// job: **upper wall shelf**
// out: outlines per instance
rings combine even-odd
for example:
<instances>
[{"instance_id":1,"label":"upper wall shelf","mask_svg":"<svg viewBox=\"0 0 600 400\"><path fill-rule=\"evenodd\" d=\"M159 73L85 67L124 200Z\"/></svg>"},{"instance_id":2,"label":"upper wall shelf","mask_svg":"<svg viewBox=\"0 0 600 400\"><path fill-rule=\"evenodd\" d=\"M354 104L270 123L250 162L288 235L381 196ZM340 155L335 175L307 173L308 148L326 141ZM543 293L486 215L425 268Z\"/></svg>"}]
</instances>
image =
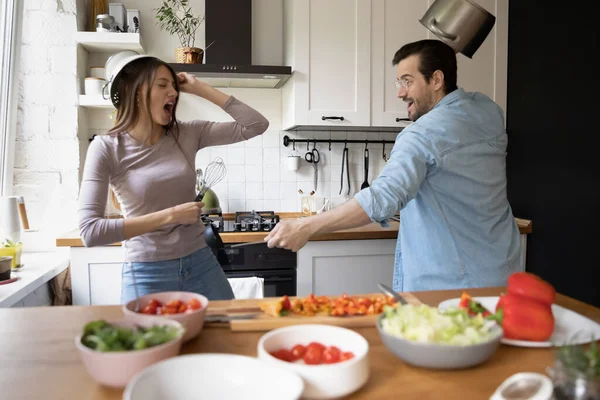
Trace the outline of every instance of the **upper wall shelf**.
<instances>
[{"instance_id":1,"label":"upper wall shelf","mask_svg":"<svg viewBox=\"0 0 600 400\"><path fill-rule=\"evenodd\" d=\"M98 32L76 32L76 42L81 45L90 52L101 53L112 53L125 50L132 50L137 52L140 54L145 54L142 38L139 33Z\"/></svg>"},{"instance_id":2,"label":"upper wall shelf","mask_svg":"<svg viewBox=\"0 0 600 400\"><path fill-rule=\"evenodd\" d=\"M102 96L84 95L79 95L79 106L81 107L93 109L115 109L110 100L105 100Z\"/></svg>"}]
</instances>

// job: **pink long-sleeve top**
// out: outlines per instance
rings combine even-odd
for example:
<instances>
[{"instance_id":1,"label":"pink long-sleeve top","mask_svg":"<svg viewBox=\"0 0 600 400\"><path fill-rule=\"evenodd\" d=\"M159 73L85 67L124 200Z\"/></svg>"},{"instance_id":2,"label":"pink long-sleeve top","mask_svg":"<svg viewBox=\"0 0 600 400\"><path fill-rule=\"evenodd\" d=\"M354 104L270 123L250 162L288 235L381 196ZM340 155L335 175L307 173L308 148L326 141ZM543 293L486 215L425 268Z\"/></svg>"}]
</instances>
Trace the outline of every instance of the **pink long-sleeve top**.
<instances>
[{"instance_id":1,"label":"pink long-sleeve top","mask_svg":"<svg viewBox=\"0 0 600 400\"><path fill-rule=\"evenodd\" d=\"M131 262L168 260L185 256L205 247L204 226L201 221L190 225L169 225L158 230L125 240L124 231L124 219L109 219L104 216L109 186L113 189L119 201L124 218L142 216L194 200L196 179L195 160L197 151L205 147L230 144L249 139L264 133L270 124L259 112L231 96L222 108L234 118L235 122L216 122L197 120L179 123L179 135L176 143L173 134L165 135L154 145L143 144L125 132L115 135L96 136L88 149L80 191L78 212L80 235L86 247L105 245L121 241L125 249L125 261Z\"/></svg>"}]
</instances>

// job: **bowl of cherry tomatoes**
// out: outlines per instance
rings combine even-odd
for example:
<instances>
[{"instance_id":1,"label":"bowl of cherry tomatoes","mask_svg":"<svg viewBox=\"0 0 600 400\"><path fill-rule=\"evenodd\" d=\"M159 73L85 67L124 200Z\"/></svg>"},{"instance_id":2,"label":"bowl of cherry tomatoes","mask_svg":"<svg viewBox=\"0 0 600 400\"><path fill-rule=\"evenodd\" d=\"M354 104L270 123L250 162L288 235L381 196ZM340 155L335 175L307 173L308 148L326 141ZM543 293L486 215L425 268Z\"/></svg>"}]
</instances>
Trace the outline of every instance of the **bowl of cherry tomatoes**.
<instances>
[{"instance_id":1,"label":"bowl of cherry tomatoes","mask_svg":"<svg viewBox=\"0 0 600 400\"><path fill-rule=\"evenodd\" d=\"M126 319L135 321L142 320L149 315L153 316L162 317L181 323L185 329L185 333L183 337L183 342L186 342L196 337L202 331L206 310L210 301L204 296L193 292L177 291L169 291L150 294L138 297L139 306L139 310L136 312L136 299L132 300L121 307Z\"/></svg>"},{"instance_id":2,"label":"bowl of cherry tomatoes","mask_svg":"<svg viewBox=\"0 0 600 400\"><path fill-rule=\"evenodd\" d=\"M296 373L303 379L305 386L302 398L311 399L330 399L346 396L358 390L367 382L370 373L368 360L369 346L367 340L361 335L349 329L330 325L308 324L301 324L271 330L260 338L257 347L258 358L275 364L280 367L290 369Z\"/></svg>"}]
</instances>

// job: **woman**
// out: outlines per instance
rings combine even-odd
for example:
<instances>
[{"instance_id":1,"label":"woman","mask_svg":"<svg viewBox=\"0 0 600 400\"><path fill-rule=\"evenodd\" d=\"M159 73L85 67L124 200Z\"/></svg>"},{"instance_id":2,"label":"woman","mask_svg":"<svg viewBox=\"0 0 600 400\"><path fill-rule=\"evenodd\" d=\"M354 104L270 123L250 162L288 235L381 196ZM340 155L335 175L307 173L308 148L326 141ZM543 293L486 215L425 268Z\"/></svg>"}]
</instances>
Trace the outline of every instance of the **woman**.
<instances>
[{"instance_id":1,"label":"woman","mask_svg":"<svg viewBox=\"0 0 600 400\"><path fill-rule=\"evenodd\" d=\"M195 158L197 151L205 147L239 142L262 134L268 128L268 121L254 109L185 73L176 74L169 65L156 58L147 56L136 56L129 59L112 80L111 98L117 110L116 124L106 135L96 136L88 149L80 193L79 226L82 239L87 247L105 245L123 240L125 259L123 267L121 301L125 303L144 294L176 290L197 292L212 300L234 298L233 292L222 269L204 239L204 226L200 220L202 203L194 202L196 177ZM235 122L218 123L201 120L176 121L176 109L180 92L197 95L219 106L234 118ZM118 198L124 215L123 219L107 219L104 215L109 185Z\"/></svg>"}]
</instances>

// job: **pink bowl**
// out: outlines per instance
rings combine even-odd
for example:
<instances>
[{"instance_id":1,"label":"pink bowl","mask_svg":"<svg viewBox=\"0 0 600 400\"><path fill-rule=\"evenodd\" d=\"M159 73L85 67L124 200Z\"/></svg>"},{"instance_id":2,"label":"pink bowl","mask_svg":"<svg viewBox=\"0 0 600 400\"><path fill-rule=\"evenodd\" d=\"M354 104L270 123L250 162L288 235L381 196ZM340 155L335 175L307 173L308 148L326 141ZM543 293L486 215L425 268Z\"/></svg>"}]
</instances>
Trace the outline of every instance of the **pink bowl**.
<instances>
[{"instance_id":1,"label":"pink bowl","mask_svg":"<svg viewBox=\"0 0 600 400\"><path fill-rule=\"evenodd\" d=\"M106 321L112 324L131 328L135 326L149 327L157 325L168 325L180 328L181 332L177 338L160 345L141 350L137 350L113 352L102 352L91 349L81 343L82 336L78 335L75 339L75 345L81 359L90 375L99 383L106 386L118 388L124 388L134 375L148 366L155 363L178 355L181 348L184 329L180 323L152 316L146 316L135 321L122 320L118 321Z\"/></svg>"},{"instance_id":2,"label":"pink bowl","mask_svg":"<svg viewBox=\"0 0 600 400\"><path fill-rule=\"evenodd\" d=\"M172 300L179 300L186 302L194 298L198 299L202 305L201 309L178 314L161 314L156 316L176 321L180 323L185 327L186 331L183 338L184 343L196 337L203 329L205 315L209 300L204 296L193 292L177 291L171 291L169 292L161 292L145 295L139 297L139 306L141 311L153 298L164 304ZM149 315L139 312L135 312L135 300L131 300L126 304L121 307L126 319L134 321Z\"/></svg>"}]
</instances>

